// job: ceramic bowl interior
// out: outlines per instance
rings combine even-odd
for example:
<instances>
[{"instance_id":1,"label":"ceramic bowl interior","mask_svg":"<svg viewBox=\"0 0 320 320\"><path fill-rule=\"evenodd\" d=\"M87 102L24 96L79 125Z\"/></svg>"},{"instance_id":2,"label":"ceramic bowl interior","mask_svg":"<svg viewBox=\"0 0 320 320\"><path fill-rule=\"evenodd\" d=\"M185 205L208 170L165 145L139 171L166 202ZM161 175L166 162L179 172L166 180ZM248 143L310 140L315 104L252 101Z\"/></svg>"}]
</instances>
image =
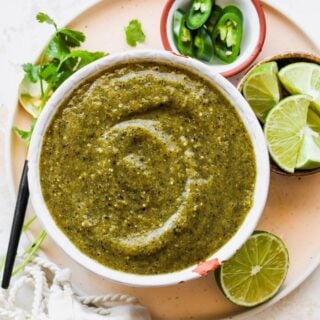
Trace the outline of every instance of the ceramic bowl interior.
<instances>
[{"instance_id":1,"label":"ceramic bowl interior","mask_svg":"<svg viewBox=\"0 0 320 320\"><path fill-rule=\"evenodd\" d=\"M240 72L251 64L255 59L261 50L265 41L266 29L266 23L264 13L261 4L259 0L217 0L215 3L223 8L228 5L235 5L243 12L243 37L241 45L241 49L239 57L232 64L226 64L215 57L212 63L206 63L213 71L221 74L226 77L234 75ZM179 53L173 39L172 29L173 13L179 8L187 11L193 0L168 0L162 13L160 29L163 46L167 50Z\"/></svg>"},{"instance_id":2,"label":"ceramic bowl interior","mask_svg":"<svg viewBox=\"0 0 320 320\"><path fill-rule=\"evenodd\" d=\"M320 57L309 53L303 52L287 52L268 57L262 60L251 68L250 68L246 74L241 80L238 85L238 91L242 92L244 84L250 72L260 65L267 62L276 61L279 69L289 64L297 62L308 62L315 63L320 65ZM276 173L281 175L288 176L305 176L320 173L320 168L317 168L309 170L297 170L293 173L286 172L279 167L270 157L271 170Z\"/></svg>"},{"instance_id":3,"label":"ceramic bowl interior","mask_svg":"<svg viewBox=\"0 0 320 320\"><path fill-rule=\"evenodd\" d=\"M88 257L79 250L57 226L49 212L42 195L40 182L39 161L43 136L47 127L58 108L65 98L70 95L79 84L88 78L112 66L126 62L133 61L163 62L182 67L193 72L197 72L214 84L230 101L234 105L247 129L253 143L256 165L256 181L253 205L239 229L229 241L209 258L224 261L234 254L238 248L242 245L255 229L264 208L268 192L270 171L268 154L263 132L252 110L237 89L228 81L218 74L214 74L203 64L195 60L177 56L165 51L132 51L108 56L95 62L80 70L62 84L50 99L38 120L33 134L28 153L29 167L28 179L29 179L30 194L33 206L44 227L55 242L71 257L86 268L102 276L117 282L134 286L161 286L177 284L182 281L198 278L199 274L193 272L195 265L180 271L166 274L154 275L141 275L126 273L109 268Z\"/></svg>"}]
</instances>

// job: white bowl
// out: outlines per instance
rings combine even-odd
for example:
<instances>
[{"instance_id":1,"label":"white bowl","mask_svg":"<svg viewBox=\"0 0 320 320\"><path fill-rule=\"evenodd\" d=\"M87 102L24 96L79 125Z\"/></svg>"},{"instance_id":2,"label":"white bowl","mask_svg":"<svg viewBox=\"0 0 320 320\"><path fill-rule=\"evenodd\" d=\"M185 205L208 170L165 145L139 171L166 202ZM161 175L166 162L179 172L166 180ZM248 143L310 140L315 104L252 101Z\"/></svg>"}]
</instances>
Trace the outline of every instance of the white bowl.
<instances>
[{"instance_id":1,"label":"white bowl","mask_svg":"<svg viewBox=\"0 0 320 320\"><path fill-rule=\"evenodd\" d=\"M108 56L95 62L80 70L62 84L50 99L38 120L33 133L28 153L29 167L28 176L31 200L35 211L51 238L71 257L86 268L102 276L121 283L134 286L162 286L175 284L200 277L198 273L193 272L195 265L180 271L166 274L154 275L141 275L126 273L109 268L88 257L78 249L58 227L49 212L42 195L40 182L39 161L43 136L51 120L61 103L82 81L107 68L124 62L135 61L153 61L165 62L184 67L200 74L216 85L235 107L244 123L251 138L253 144L257 171L253 205L239 229L229 241L207 260L216 259L221 262L231 257L253 232L258 222L264 208L268 192L270 171L269 166L269 160L267 148L262 130L252 110L242 96L232 84L218 74L213 74L207 66L193 59L177 56L165 51L132 51Z\"/></svg>"},{"instance_id":2,"label":"white bowl","mask_svg":"<svg viewBox=\"0 0 320 320\"><path fill-rule=\"evenodd\" d=\"M219 73L226 77L229 77L240 72L250 65L253 62L260 52L264 43L266 34L266 21L262 6L259 0L217 0L215 3L223 8L228 5L235 5L240 9L243 15L243 36L240 53L237 59L232 63L226 64L215 57L212 63L205 63L210 67L213 72ZM174 42L173 37L172 28L173 14L178 8L186 10L190 7L192 0L168 0L163 10L161 18L160 29L161 37L163 45L166 50L175 52L179 54L179 52Z\"/></svg>"}]
</instances>

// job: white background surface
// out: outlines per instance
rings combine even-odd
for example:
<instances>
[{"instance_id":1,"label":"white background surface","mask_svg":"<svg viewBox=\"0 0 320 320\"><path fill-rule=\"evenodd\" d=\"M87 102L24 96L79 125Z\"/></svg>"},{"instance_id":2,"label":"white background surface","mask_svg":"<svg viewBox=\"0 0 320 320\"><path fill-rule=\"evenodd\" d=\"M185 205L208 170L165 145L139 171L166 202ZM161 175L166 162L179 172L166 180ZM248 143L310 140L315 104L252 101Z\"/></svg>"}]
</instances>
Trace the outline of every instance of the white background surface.
<instances>
[{"instance_id":1,"label":"white background surface","mask_svg":"<svg viewBox=\"0 0 320 320\"><path fill-rule=\"evenodd\" d=\"M45 43L52 29L40 27L34 18L37 12L43 11L54 17L59 26L90 4L98 1L92 0L0 0L0 7L0 254L6 250L8 234L10 229L15 196L10 192L5 179L4 140L5 129L10 125L8 115L11 109L15 107L15 97L18 83L21 76L21 64L35 59ZM288 320L320 320L320 268L318 268L302 285L286 298L262 313L250 319L263 320ZM275 5L295 21L320 45L320 0L268 0L267 2Z\"/></svg>"}]
</instances>

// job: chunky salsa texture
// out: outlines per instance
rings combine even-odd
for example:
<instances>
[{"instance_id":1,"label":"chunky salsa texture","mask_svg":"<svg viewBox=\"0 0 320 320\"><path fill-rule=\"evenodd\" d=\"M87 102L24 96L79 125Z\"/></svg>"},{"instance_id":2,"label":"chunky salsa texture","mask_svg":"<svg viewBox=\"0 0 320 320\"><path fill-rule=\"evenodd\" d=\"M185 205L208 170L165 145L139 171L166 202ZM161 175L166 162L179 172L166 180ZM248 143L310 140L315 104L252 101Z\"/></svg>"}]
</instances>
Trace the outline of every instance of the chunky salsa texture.
<instances>
[{"instance_id":1,"label":"chunky salsa texture","mask_svg":"<svg viewBox=\"0 0 320 320\"><path fill-rule=\"evenodd\" d=\"M111 268L137 274L161 274L180 270L204 260L231 238L238 229L252 205L256 173L255 159L251 140L236 110L223 94L207 80L189 70L168 64L131 62L111 68L79 85L59 107L44 136L40 161L40 176L43 195L47 206L57 225L82 252L99 262Z\"/></svg>"}]
</instances>

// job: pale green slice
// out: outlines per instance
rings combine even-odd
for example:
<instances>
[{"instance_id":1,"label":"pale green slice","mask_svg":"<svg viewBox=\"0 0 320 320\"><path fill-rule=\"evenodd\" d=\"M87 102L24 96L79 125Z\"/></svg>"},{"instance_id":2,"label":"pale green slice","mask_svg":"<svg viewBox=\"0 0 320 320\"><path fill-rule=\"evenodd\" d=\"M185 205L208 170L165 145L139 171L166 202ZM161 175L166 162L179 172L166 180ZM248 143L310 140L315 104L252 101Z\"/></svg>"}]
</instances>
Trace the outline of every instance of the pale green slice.
<instances>
[{"instance_id":1,"label":"pale green slice","mask_svg":"<svg viewBox=\"0 0 320 320\"><path fill-rule=\"evenodd\" d=\"M316 64L312 63L304 62L299 62L290 64L283 68L279 72L279 78L281 82L288 92L292 94L306 94L311 96L313 100L312 105L316 111L320 114L320 66Z\"/></svg>"},{"instance_id":2,"label":"pale green slice","mask_svg":"<svg viewBox=\"0 0 320 320\"><path fill-rule=\"evenodd\" d=\"M252 307L260 304L270 299L278 292L286 277L289 265L289 257L287 248L281 239L271 233L265 232L255 232L232 258L225 262L217 271L216 276L218 283L224 294L231 302L241 306Z\"/></svg>"},{"instance_id":3,"label":"pale green slice","mask_svg":"<svg viewBox=\"0 0 320 320\"><path fill-rule=\"evenodd\" d=\"M319 167L320 167L320 135L318 132L314 131L307 126L306 126L304 130L304 135L302 144L297 160L296 168L299 169L313 169Z\"/></svg>"},{"instance_id":4,"label":"pale green slice","mask_svg":"<svg viewBox=\"0 0 320 320\"><path fill-rule=\"evenodd\" d=\"M293 173L297 163L298 158L306 130L308 109L311 102L311 98L305 95L296 95L284 99L276 106L271 110L266 119L264 130L267 141L270 154L273 159L279 167L288 172Z\"/></svg>"},{"instance_id":5,"label":"pale green slice","mask_svg":"<svg viewBox=\"0 0 320 320\"><path fill-rule=\"evenodd\" d=\"M41 91L40 82L34 83L33 83L29 81L27 76L25 76L21 82L19 86L18 94L19 96L19 101L22 107L29 113L34 117L37 118L40 114L41 110L40 110L39 106L41 102ZM44 91L47 87L47 83L43 81L43 89Z\"/></svg>"},{"instance_id":6,"label":"pale green slice","mask_svg":"<svg viewBox=\"0 0 320 320\"><path fill-rule=\"evenodd\" d=\"M307 120L308 126L313 130L319 133L320 133L320 116L310 108L309 108Z\"/></svg>"},{"instance_id":7,"label":"pale green slice","mask_svg":"<svg viewBox=\"0 0 320 320\"><path fill-rule=\"evenodd\" d=\"M261 122L264 122L267 114L281 99L281 92L277 75L278 69L276 62L268 62L270 63L265 63L258 66L249 74L247 79L244 84L243 91L244 96L250 105Z\"/></svg>"}]
</instances>

